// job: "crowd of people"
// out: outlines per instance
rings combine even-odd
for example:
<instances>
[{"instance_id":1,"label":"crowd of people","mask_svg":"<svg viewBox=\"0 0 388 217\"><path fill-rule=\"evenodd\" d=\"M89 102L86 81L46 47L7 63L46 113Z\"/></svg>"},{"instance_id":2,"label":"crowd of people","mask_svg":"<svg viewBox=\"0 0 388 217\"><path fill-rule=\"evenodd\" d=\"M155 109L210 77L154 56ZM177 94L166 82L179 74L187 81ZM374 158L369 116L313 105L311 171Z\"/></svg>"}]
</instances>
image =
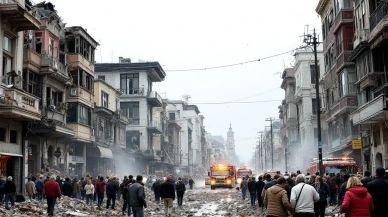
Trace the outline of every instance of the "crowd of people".
<instances>
[{"instance_id":1,"label":"crowd of people","mask_svg":"<svg viewBox=\"0 0 388 217\"><path fill-rule=\"evenodd\" d=\"M266 174L259 176L257 182L254 177L244 177L239 187L242 193L242 199L245 200L247 192L249 192L252 207L256 207L255 204L257 198L259 211L266 213L266 217L284 217L288 216L301 217L325 217L325 210L328 205L337 206L340 213L344 213L346 217L381 217L388 216L388 213L383 205L388 204L388 180L385 168L377 168L374 178L369 171L364 171L364 177L344 173L334 174L325 174L321 176L318 171L315 175L308 175L306 176L299 171L296 173L280 175L280 172L273 176Z\"/></svg>"},{"instance_id":2,"label":"crowd of people","mask_svg":"<svg viewBox=\"0 0 388 217\"><path fill-rule=\"evenodd\" d=\"M121 183L117 177L105 177L99 176L95 177L87 176L78 180L75 178L62 178L58 176L46 176L40 175L38 180L33 176L29 178L25 185L26 192L26 196L31 200L35 199L43 202L44 198L47 202L47 211L49 216L54 216L54 210L57 199L61 199L64 196L85 200L87 205L94 206L98 209L115 209L116 200L123 200L122 214L137 217L143 217L144 213L143 209L147 207L145 195L145 187L153 191L155 198L155 202L158 203L162 200L164 204L166 216L171 216L173 206L173 202L177 196L178 202L178 206L182 206L183 202L183 197L186 190L186 184L193 190L194 181L191 177L185 176L175 181L173 174L163 178L155 178L149 177L146 181L140 175L135 178L131 175L124 177ZM5 208L9 210L15 205L16 186L11 176L5 181L0 178L0 202L5 201ZM106 196L106 204L103 204L104 198Z\"/></svg>"}]
</instances>

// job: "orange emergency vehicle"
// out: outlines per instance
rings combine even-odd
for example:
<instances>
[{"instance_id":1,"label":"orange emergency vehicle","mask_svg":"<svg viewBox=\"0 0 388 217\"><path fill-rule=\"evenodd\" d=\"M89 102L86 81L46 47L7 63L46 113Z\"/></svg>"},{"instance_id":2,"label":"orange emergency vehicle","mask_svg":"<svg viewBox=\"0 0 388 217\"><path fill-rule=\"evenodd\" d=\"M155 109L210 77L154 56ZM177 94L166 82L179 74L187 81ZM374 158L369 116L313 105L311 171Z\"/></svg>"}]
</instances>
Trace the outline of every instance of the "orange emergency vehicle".
<instances>
[{"instance_id":1,"label":"orange emergency vehicle","mask_svg":"<svg viewBox=\"0 0 388 217\"><path fill-rule=\"evenodd\" d=\"M252 177L253 175L253 173L251 169L247 167L242 167L238 169L237 172L237 182L239 185L242 181L242 178L247 176Z\"/></svg>"},{"instance_id":2,"label":"orange emergency vehicle","mask_svg":"<svg viewBox=\"0 0 388 217\"><path fill-rule=\"evenodd\" d=\"M236 170L235 166L232 165L218 164L210 167L210 171L208 174L210 178L210 185L212 190L216 188L221 187L234 188L236 184Z\"/></svg>"}]
</instances>

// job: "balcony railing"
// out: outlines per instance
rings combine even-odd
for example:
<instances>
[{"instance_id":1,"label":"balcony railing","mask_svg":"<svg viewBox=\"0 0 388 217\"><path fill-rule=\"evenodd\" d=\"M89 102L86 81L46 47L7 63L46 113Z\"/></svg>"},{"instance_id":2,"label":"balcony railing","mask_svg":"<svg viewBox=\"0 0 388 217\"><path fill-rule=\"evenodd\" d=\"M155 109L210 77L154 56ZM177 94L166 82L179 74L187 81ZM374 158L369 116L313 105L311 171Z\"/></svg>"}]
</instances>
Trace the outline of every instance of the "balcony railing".
<instances>
[{"instance_id":1,"label":"balcony railing","mask_svg":"<svg viewBox=\"0 0 388 217\"><path fill-rule=\"evenodd\" d=\"M133 88L131 89L120 89L120 92L125 95L129 95L142 96L147 96L145 95L146 91L145 93L144 88Z\"/></svg>"},{"instance_id":2,"label":"balcony railing","mask_svg":"<svg viewBox=\"0 0 388 217\"><path fill-rule=\"evenodd\" d=\"M148 93L148 97L149 101L158 106L161 106L163 102L162 99L162 97L155 91L151 91Z\"/></svg>"},{"instance_id":3,"label":"balcony railing","mask_svg":"<svg viewBox=\"0 0 388 217\"><path fill-rule=\"evenodd\" d=\"M373 31L373 30L380 22L382 20L388 15L388 3L383 1L382 1L376 9L370 16L370 30Z\"/></svg>"},{"instance_id":4,"label":"balcony railing","mask_svg":"<svg viewBox=\"0 0 388 217\"><path fill-rule=\"evenodd\" d=\"M155 133L161 133L162 131L162 126L159 122L155 121L148 121L148 129Z\"/></svg>"},{"instance_id":5,"label":"balcony railing","mask_svg":"<svg viewBox=\"0 0 388 217\"><path fill-rule=\"evenodd\" d=\"M40 120L41 114L39 107L39 99L33 96L14 88L9 88L0 86L0 113L10 118L14 116L17 117L21 117L25 119L34 120Z\"/></svg>"},{"instance_id":6,"label":"balcony railing","mask_svg":"<svg viewBox=\"0 0 388 217\"><path fill-rule=\"evenodd\" d=\"M43 56L41 66L44 67L48 67L58 72L63 75L63 76L68 77L67 71L64 65L61 63L55 58L51 56Z\"/></svg>"}]
</instances>

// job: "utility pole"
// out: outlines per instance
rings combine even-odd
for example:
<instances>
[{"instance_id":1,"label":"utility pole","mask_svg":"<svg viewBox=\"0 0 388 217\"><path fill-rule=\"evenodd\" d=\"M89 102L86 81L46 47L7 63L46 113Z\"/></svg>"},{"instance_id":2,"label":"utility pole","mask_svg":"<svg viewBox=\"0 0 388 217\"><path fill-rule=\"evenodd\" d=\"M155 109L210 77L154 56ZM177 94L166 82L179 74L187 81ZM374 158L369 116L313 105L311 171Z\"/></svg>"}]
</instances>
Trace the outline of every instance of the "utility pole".
<instances>
[{"instance_id":1,"label":"utility pole","mask_svg":"<svg viewBox=\"0 0 388 217\"><path fill-rule=\"evenodd\" d=\"M263 133L265 132L261 131L259 132L260 136L260 159L261 169L262 173L264 171L264 167L263 154Z\"/></svg>"},{"instance_id":2,"label":"utility pole","mask_svg":"<svg viewBox=\"0 0 388 217\"><path fill-rule=\"evenodd\" d=\"M285 171L287 172L288 171L287 168L288 167L287 162L287 148L285 148Z\"/></svg>"},{"instance_id":3,"label":"utility pole","mask_svg":"<svg viewBox=\"0 0 388 217\"><path fill-rule=\"evenodd\" d=\"M273 136L273 124L272 124L274 120L273 118L268 118L265 120L270 122L271 139L271 168L273 171L274 167L274 151Z\"/></svg>"},{"instance_id":4,"label":"utility pole","mask_svg":"<svg viewBox=\"0 0 388 217\"><path fill-rule=\"evenodd\" d=\"M317 118L318 138L318 152L319 168L319 172L324 175L322 160L322 145L321 134L321 130L320 105L319 81L319 71L317 55L317 45L321 43L318 41L316 33L315 28L314 29L313 35L312 35L307 32L304 36L304 42L308 45L313 45L314 56L315 60L315 72L316 76L315 79L316 99L316 110Z\"/></svg>"}]
</instances>

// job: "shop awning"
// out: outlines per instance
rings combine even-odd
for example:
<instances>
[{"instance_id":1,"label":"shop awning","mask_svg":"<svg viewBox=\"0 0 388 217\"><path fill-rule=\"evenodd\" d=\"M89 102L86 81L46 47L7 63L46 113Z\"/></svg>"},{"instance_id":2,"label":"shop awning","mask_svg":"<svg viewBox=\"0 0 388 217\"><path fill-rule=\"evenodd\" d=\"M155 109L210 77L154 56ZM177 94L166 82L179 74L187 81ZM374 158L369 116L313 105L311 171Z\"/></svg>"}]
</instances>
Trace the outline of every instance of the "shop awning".
<instances>
[{"instance_id":1,"label":"shop awning","mask_svg":"<svg viewBox=\"0 0 388 217\"><path fill-rule=\"evenodd\" d=\"M113 158L113 154L111 150L111 149L100 146L97 146L100 152L100 157L103 158L108 158L112 159Z\"/></svg>"},{"instance_id":2,"label":"shop awning","mask_svg":"<svg viewBox=\"0 0 388 217\"><path fill-rule=\"evenodd\" d=\"M0 157L1 155L12 156L19 157L23 157L23 155L11 153L0 152Z\"/></svg>"}]
</instances>

